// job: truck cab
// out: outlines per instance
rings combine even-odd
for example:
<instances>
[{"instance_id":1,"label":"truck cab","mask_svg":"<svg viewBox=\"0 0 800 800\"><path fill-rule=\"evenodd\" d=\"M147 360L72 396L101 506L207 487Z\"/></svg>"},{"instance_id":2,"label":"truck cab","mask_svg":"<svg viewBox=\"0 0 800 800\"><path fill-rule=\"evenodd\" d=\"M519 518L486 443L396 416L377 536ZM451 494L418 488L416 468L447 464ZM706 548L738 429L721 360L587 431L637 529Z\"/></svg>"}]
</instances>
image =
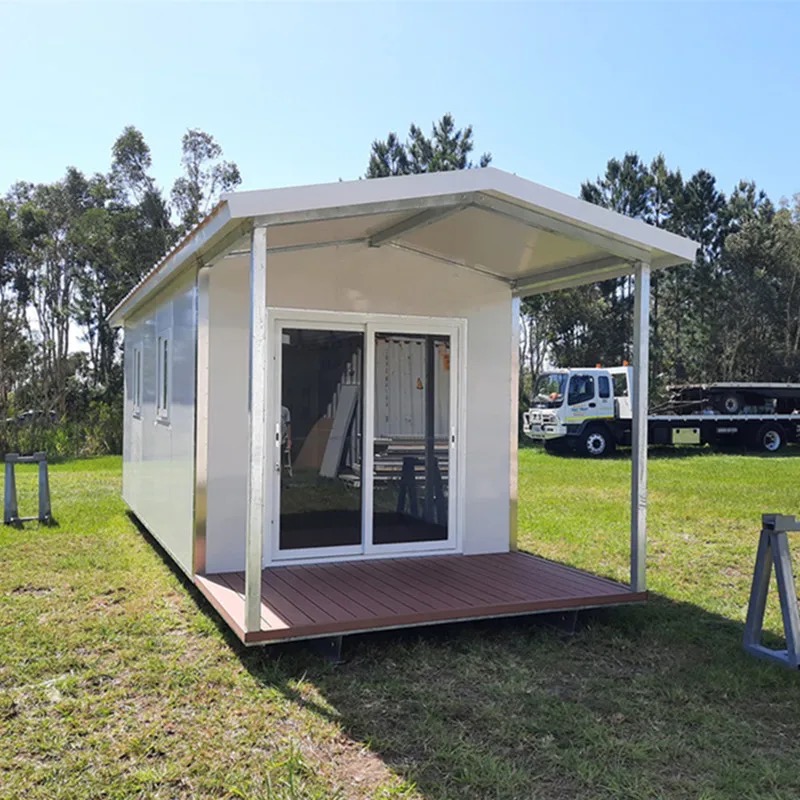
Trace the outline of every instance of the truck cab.
<instances>
[{"instance_id":1,"label":"truck cab","mask_svg":"<svg viewBox=\"0 0 800 800\"><path fill-rule=\"evenodd\" d=\"M596 457L611 454L619 440L619 427L614 424L618 420L631 420L631 404L632 368L628 366L608 368L555 369L542 373L534 384L531 406L523 415L523 430L533 440L543 441L548 450L557 450L572 447L588 455Z\"/></svg>"}]
</instances>

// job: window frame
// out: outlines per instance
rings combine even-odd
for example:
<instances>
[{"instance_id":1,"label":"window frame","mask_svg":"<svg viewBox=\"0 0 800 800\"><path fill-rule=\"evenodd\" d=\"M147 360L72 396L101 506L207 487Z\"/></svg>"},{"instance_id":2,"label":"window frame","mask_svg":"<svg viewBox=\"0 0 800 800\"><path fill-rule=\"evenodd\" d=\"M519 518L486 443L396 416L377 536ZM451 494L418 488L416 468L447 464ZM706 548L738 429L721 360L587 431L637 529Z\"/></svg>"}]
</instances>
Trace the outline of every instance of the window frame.
<instances>
[{"instance_id":1,"label":"window frame","mask_svg":"<svg viewBox=\"0 0 800 800\"><path fill-rule=\"evenodd\" d=\"M611 381L608 375L599 375L597 381L597 396L601 399L611 399Z\"/></svg>"},{"instance_id":2,"label":"window frame","mask_svg":"<svg viewBox=\"0 0 800 800\"><path fill-rule=\"evenodd\" d=\"M142 414L143 384L143 349L140 343L132 348L132 374L131 378L132 384L132 412L134 417L141 418Z\"/></svg>"},{"instance_id":3,"label":"window frame","mask_svg":"<svg viewBox=\"0 0 800 800\"><path fill-rule=\"evenodd\" d=\"M156 421L165 424L169 424L172 403L173 361L172 357L173 349L172 332L171 327L158 332L156 339L156 392L155 401Z\"/></svg>"},{"instance_id":4,"label":"window frame","mask_svg":"<svg viewBox=\"0 0 800 800\"><path fill-rule=\"evenodd\" d=\"M583 373L571 376L567 390L567 406L578 405L595 399L597 390L594 375ZM577 382L578 380L589 381L591 386L591 393L583 392L577 400L572 393L572 387L573 381Z\"/></svg>"},{"instance_id":5,"label":"window frame","mask_svg":"<svg viewBox=\"0 0 800 800\"><path fill-rule=\"evenodd\" d=\"M623 373L614 373L612 376L612 382L615 398L628 397L628 384L627 375Z\"/></svg>"}]
</instances>

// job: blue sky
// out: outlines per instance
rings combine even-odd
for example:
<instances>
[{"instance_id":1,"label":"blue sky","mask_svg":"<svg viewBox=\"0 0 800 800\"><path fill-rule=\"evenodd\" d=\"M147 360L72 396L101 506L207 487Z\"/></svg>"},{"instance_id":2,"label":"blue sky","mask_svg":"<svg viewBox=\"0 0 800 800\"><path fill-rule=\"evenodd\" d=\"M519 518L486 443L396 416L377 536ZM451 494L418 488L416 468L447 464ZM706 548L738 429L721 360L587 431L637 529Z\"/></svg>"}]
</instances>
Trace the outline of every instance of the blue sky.
<instances>
[{"instance_id":1,"label":"blue sky","mask_svg":"<svg viewBox=\"0 0 800 800\"><path fill-rule=\"evenodd\" d=\"M739 178L753 179L775 199L800 191L797 133L800 128L800 3L641 2L481 3L235 4L0 4L0 194L16 180L49 181L59 178L68 164L88 172L108 170L111 144L126 123L140 127L153 152L155 177L167 187L179 172L180 138L187 127L201 127L214 135L240 167L246 189L355 178L365 171L371 141L393 129L404 134L413 120L427 128L445 111L474 126L477 151L491 150L494 165L574 195L583 179L596 177L610 157L632 150L649 159L660 151L686 174L707 167L727 192Z\"/></svg>"}]
</instances>

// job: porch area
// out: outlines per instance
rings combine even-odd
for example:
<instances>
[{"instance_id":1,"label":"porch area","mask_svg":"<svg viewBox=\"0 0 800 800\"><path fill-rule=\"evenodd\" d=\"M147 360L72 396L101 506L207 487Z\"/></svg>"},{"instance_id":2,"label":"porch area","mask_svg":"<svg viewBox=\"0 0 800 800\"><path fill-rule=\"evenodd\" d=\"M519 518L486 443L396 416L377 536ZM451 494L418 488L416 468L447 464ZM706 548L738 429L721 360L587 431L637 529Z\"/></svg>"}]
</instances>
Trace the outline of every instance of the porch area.
<instances>
[{"instance_id":1,"label":"porch area","mask_svg":"<svg viewBox=\"0 0 800 800\"><path fill-rule=\"evenodd\" d=\"M520 551L478 555L448 555L351 561L300 566L273 567L262 570L261 591L261 630L245 632L245 572L234 572L194 576L197 587L245 644L267 643L441 623L504 617L643 602L647 595L628 586Z\"/></svg>"}]
</instances>

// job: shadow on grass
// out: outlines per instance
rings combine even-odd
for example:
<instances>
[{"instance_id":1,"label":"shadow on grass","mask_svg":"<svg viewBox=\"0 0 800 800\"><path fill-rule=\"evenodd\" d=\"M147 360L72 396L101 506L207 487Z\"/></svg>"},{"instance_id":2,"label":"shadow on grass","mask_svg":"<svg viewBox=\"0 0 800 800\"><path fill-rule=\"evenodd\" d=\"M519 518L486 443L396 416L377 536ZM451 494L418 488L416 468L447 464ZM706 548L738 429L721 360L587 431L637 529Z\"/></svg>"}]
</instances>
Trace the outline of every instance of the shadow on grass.
<instances>
[{"instance_id":1,"label":"shadow on grass","mask_svg":"<svg viewBox=\"0 0 800 800\"><path fill-rule=\"evenodd\" d=\"M18 530L27 530L32 531L41 528L52 528L56 529L60 527L58 520L54 517L50 517L45 520L39 520L35 517L26 517L26 518L14 520L8 523L3 523L4 526Z\"/></svg>"},{"instance_id":2,"label":"shadow on grass","mask_svg":"<svg viewBox=\"0 0 800 800\"><path fill-rule=\"evenodd\" d=\"M800 707L800 685L797 674L746 656L741 649L743 625L699 607L656 595L643 605L583 612L579 630L572 637L544 625L535 616L450 624L349 636L344 639L344 665L334 667L303 642L246 648L132 513L129 517L190 594L259 685L280 692L301 710L333 724L349 739L365 747L424 798L501 798L800 797L800 777L796 769L800 746L792 732Z\"/></svg>"},{"instance_id":3,"label":"shadow on grass","mask_svg":"<svg viewBox=\"0 0 800 800\"><path fill-rule=\"evenodd\" d=\"M580 630L571 638L540 625L534 617L475 622L354 636L345 640L345 665L334 669L297 644L242 654L243 664L262 685L281 689L291 701L339 726L351 738L368 746L387 766L429 798L484 797L650 797L739 796L765 782L762 795L752 790L750 796L797 797L798 778L792 777L798 751L785 745L788 728L778 729L775 715L784 709L787 727L800 702L796 674L752 660L741 651L742 625L691 605L656 596L645 606L584 612ZM783 747L787 785L785 796L769 787L776 770L773 756ZM733 761L747 766L739 775ZM310 693L303 687L310 682L316 689Z\"/></svg>"}]
</instances>

